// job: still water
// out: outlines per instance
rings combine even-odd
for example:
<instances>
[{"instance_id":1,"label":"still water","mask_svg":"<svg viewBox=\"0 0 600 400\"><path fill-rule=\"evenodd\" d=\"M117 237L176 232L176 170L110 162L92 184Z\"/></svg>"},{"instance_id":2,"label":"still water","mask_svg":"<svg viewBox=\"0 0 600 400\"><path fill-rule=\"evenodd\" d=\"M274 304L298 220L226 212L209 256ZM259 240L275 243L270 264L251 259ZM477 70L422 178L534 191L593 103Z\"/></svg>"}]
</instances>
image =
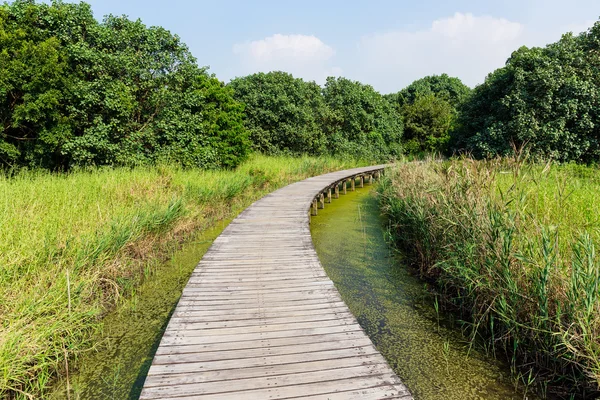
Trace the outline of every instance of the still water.
<instances>
[{"instance_id":1,"label":"still water","mask_svg":"<svg viewBox=\"0 0 600 400\"><path fill-rule=\"evenodd\" d=\"M443 317L438 315L433 306L433 300L421 281L410 274L386 244L383 222L379 215L375 194L366 188L342 196L312 218L311 229L314 244L320 260L328 275L334 282L342 297L363 328L394 370L418 400L456 400L479 399L485 400L534 399L517 390L510 379L510 372L507 366L469 347L460 333L444 324Z\"/></svg>"}]
</instances>

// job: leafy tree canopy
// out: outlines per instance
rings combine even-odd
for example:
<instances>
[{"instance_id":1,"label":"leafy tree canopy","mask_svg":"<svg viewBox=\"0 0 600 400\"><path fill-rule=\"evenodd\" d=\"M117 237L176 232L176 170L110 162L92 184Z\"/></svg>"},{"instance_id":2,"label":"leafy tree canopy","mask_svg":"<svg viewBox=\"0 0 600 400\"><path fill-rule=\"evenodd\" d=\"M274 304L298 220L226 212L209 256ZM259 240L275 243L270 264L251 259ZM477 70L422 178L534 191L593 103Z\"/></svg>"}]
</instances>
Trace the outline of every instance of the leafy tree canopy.
<instances>
[{"instance_id":1,"label":"leafy tree canopy","mask_svg":"<svg viewBox=\"0 0 600 400\"><path fill-rule=\"evenodd\" d=\"M564 161L572 160L590 162L600 161L600 24L598 21L590 30L578 36L566 34L557 42L542 48L531 48L523 47L514 52L504 67L492 72L483 84L475 88L462 110L460 120L460 127L453 139L456 150L468 151L479 157L510 154L514 148L526 147L533 156Z\"/></svg>"},{"instance_id":2,"label":"leafy tree canopy","mask_svg":"<svg viewBox=\"0 0 600 400\"><path fill-rule=\"evenodd\" d=\"M88 4L69 4L56 1L51 4L37 4L32 0L19 0L0 6L0 165L25 165L64 169L77 165L135 165L163 160L176 161L188 166L216 167L237 165L249 151L247 136L242 124L243 106L233 99L232 91L196 64L196 60L178 37L159 27L147 27L139 21L131 21L124 17L107 16L102 23L96 22Z\"/></svg>"},{"instance_id":3,"label":"leafy tree canopy","mask_svg":"<svg viewBox=\"0 0 600 400\"><path fill-rule=\"evenodd\" d=\"M414 154L437 152L443 152L447 150L447 145L458 113L457 109L468 96L471 89L462 83L459 78L450 77L446 74L425 77L415 81L397 93L386 95L387 100L395 107L402 116L405 126L406 152Z\"/></svg>"},{"instance_id":4,"label":"leafy tree canopy","mask_svg":"<svg viewBox=\"0 0 600 400\"><path fill-rule=\"evenodd\" d=\"M455 77L451 77L445 74L424 77L413 82L408 86L397 93L386 95L389 100L400 108L406 104L413 104L419 97L433 95L450 103L456 109L467 97L471 90L468 86L464 85L460 79Z\"/></svg>"},{"instance_id":5,"label":"leafy tree canopy","mask_svg":"<svg viewBox=\"0 0 600 400\"><path fill-rule=\"evenodd\" d=\"M269 154L285 153L290 154L322 154L326 149L326 139L322 127L322 122L325 112L325 104L321 95L321 89L315 82L306 82L285 72L259 73L234 79L229 84L233 89L237 100L245 104L245 125L250 134L254 149Z\"/></svg>"},{"instance_id":6,"label":"leafy tree canopy","mask_svg":"<svg viewBox=\"0 0 600 400\"><path fill-rule=\"evenodd\" d=\"M373 156L382 159L399 156L402 152L401 142L403 131L403 125L401 117L386 99L369 85L343 78L328 77L323 90L323 96L328 109L324 123L324 129L328 136L330 150L334 153L347 153L359 156Z\"/></svg>"},{"instance_id":7,"label":"leafy tree canopy","mask_svg":"<svg viewBox=\"0 0 600 400\"><path fill-rule=\"evenodd\" d=\"M449 133L453 127L456 116L456 111L449 102L432 94L418 96L414 102L405 104L401 110L405 125L404 132L405 146L408 153L414 154L439 152L445 150L449 139Z\"/></svg>"}]
</instances>

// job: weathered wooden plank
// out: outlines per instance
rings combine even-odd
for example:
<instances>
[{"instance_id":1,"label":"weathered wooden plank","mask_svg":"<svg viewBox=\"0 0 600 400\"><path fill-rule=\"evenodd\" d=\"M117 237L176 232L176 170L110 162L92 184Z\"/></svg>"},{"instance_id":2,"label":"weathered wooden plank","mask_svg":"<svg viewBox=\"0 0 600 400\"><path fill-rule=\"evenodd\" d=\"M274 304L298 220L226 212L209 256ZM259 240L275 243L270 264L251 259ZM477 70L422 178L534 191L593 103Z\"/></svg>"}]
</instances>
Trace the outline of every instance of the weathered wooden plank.
<instances>
[{"instance_id":1,"label":"weathered wooden plank","mask_svg":"<svg viewBox=\"0 0 600 400\"><path fill-rule=\"evenodd\" d=\"M315 343L337 342L350 341L360 341L361 345L365 345L371 343L368 337L361 331L356 331L352 332L332 333L318 335L289 337L285 338L276 338L246 341L215 343L188 345L184 345L162 346L157 349L156 355L167 354L177 354L196 353L206 351L218 351L241 350L270 347L269 348L294 345L301 345Z\"/></svg>"},{"instance_id":2,"label":"weathered wooden plank","mask_svg":"<svg viewBox=\"0 0 600 400\"><path fill-rule=\"evenodd\" d=\"M263 366L247 368L237 368L225 370L205 371L201 374L195 373L171 375L156 375L148 376L145 383L144 387L153 387L183 385L206 382L212 382L219 381L225 384L232 380L245 379L257 377L266 377L300 373L305 372L319 371L325 374L332 370L340 368L339 358L330 360L324 360L310 361L300 364L288 364L273 366ZM385 364L385 362L380 354L348 358L345 362L345 367Z\"/></svg>"},{"instance_id":3,"label":"weathered wooden plank","mask_svg":"<svg viewBox=\"0 0 600 400\"><path fill-rule=\"evenodd\" d=\"M295 374L279 375L268 377L257 377L238 380L232 385L231 382L226 385L219 381L215 382L197 383L185 385L178 385L154 388L147 391L146 395L150 398L173 397L185 395L196 395L215 394L227 392L260 389L315 383L326 381L334 380L358 378L374 375L382 375L389 373L389 369L383 364L369 364L367 365L353 366L329 371L326 375L321 371L316 371L300 372Z\"/></svg>"},{"instance_id":4,"label":"weathered wooden plank","mask_svg":"<svg viewBox=\"0 0 600 400\"><path fill-rule=\"evenodd\" d=\"M226 335L231 335L268 332L286 331L292 329L304 329L311 328L317 325L322 328L325 327L332 327L356 324L356 321L350 313L350 317L344 318L340 316L336 319L319 321L318 325L312 322L295 321L277 324L262 324L246 327L240 327L210 328L205 327L203 323L178 320L173 321L172 331L176 334L181 334L181 331L185 331L185 335L190 336L203 336Z\"/></svg>"},{"instance_id":5,"label":"weathered wooden plank","mask_svg":"<svg viewBox=\"0 0 600 400\"><path fill-rule=\"evenodd\" d=\"M249 318L234 320L208 320L203 317L197 317L195 318L189 317L174 319L174 326L177 326L177 323L184 324L188 328L193 325L195 330L200 328L206 329L244 327L250 327L259 326L268 327L279 324L291 324L299 322L303 323L312 322L328 321L337 320L341 318L352 318L352 314L345 312L308 315L301 316L297 315L285 317L272 317L268 318L261 315L254 318Z\"/></svg>"},{"instance_id":6,"label":"weathered wooden plank","mask_svg":"<svg viewBox=\"0 0 600 400\"><path fill-rule=\"evenodd\" d=\"M353 378L347 378L336 380L300 384L291 386L286 386L227 392L203 395L203 398L214 400L244 400L297 398L300 396L311 396L335 393L342 388L348 388L356 391L366 389L376 389L382 395L387 392L389 396L409 393L404 389L398 389L394 387L401 384L398 378L392 373L379 375L370 375ZM198 397L194 395L184 395L173 397L161 397L165 399L173 398L182 399L197 399Z\"/></svg>"},{"instance_id":7,"label":"weathered wooden plank","mask_svg":"<svg viewBox=\"0 0 600 400\"><path fill-rule=\"evenodd\" d=\"M275 311L270 309L264 309L260 308L254 309L243 309L247 312L236 313L232 313L220 311L208 311L204 310L198 311L177 311L172 315L171 319L186 318L192 320L195 318L200 318L205 321L232 321L257 318L271 319L295 317L336 314L347 312L347 308L342 304L341 306L334 308L327 305L322 306L317 308L303 308L288 310L281 310Z\"/></svg>"},{"instance_id":8,"label":"weathered wooden plank","mask_svg":"<svg viewBox=\"0 0 600 400\"><path fill-rule=\"evenodd\" d=\"M332 300L326 302L320 299L307 299L301 302L295 301L282 301L275 304L270 304L267 311L262 305L250 304L245 307L236 305L233 308L230 303L226 301L221 304L210 304L210 307L206 307L206 303L202 302L197 302L191 299L184 301L180 301L175 310L175 313L182 311L189 311L204 312L208 314L214 313L225 314L222 312L227 311L227 315L244 314L251 311L258 311L267 312L265 311L280 312L294 310L316 309L332 307L345 306L340 298L336 301Z\"/></svg>"},{"instance_id":9,"label":"weathered wooden plank","mask_svg":"<svg viewBox=\"0 0 600 400\"><path fill-rule=\"evenodd\" d=\"M305 398L324 399L350 399L411 398L407 390L374 347L344 303L322 268L314 250L309 228L309 207L315 215L318 208L325 208L325 193L329 203L339 196L340 183L345 193L348 180L353 191L357 177L363 187L364 178L383 168L379 166L336 172L295 183L266 196L243 211L217 238L193 272L164 334L145 382L141 399L263 399Z\"/></svg>"},{"instance_id":10,"label":"weathered wooden plank","mask_svg":"<svg viewBox=\"0 0 600 400\"><path fill-rule=\"evenodd\" d=\"M277 365L293 363L302 363L307 361L336 359L341 360L350 357L359 357L365 355L377 354L377 350L371 345L368 346L356 347L349 349L329 350L310 353L293 354L285 355L276 355L265 357L258 357L218 360L199 362L178 363L170 364L153 364L149 374L174 374L226 369L252 367L271 365ZM340 361L340 365L343 365L343 361Z\"/></svg>"},{"instance_id":11,"label":"weathered wooden plank","mask_svg":"<svg viewBox=\"0 0 600 400\"><path fill-rule=\"evenodd\" d=\"M169 365L179 363L186 363L216 361L244 359L247 358L261 358L272 356L278 356L299 354L335 350L348 350L362 347L366 347L370 345L369 341L364 340L350 340L330 342L321 342L304 344L272 347L260 347L249 349L235 350L208 351L180 354L156 355L154 362L157 365Z\"/></svg>"}]
</instances>

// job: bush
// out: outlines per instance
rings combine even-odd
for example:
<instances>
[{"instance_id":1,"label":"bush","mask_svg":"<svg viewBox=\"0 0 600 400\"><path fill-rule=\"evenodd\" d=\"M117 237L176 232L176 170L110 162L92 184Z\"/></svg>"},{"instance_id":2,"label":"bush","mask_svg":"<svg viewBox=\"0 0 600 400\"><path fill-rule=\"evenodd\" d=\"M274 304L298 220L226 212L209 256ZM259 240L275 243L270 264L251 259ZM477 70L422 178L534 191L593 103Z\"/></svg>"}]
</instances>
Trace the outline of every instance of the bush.
<instances>
[{"instance_id":1,"label":"bush","mask_svg":"<svg viewBox=\"0 0 600 400\"><path fill-rule=\"evenodd\" d=\"M237 100L245 104L245 125L249 132L254 149L267 154L323 154L326 150L326 138L323 132L321 124L325 110L325 106L320 92L320 88L315 82L306 82L285 72L271 72L267 73L259 73L234 79L228 84L234 91L234 95Z\"/></svg>"},{"instance_id":2,"label":"bush","mask_svg":"<svg viewBox=\"0 0 600 400\"><path fill-rule=\"evenodd\" d=\"M198 67L194 58L178 37L159 27L147 27L139 21L131 21L124 17L107 16L101 24L94 19L89 5L54 2L50 5L23 0L0 6L0 121L0 166L39 166L52 169L65 169L81 165L140 165L167 159L189 166L212 167L233 167L243 160L249 149L246 133L242 124L242 106L233 100L231 91L203 69Z\"/></svg>"},{"instance_id":3,"label":"bush","mask_svg":"<svg viewBox=\"0 0 600 400\"><path fill-rule=\"evenodd\" d=\"M332 153L349 153L359 157L382 160L400 156L403 150L401 142L403 131L403 125L401 117L383 96L368 85L342 78L328 77L323 90L323 96L329 111L323 124L323 128L329 137L329 148Z\"/></svg>"},{"instance_id":4,"label":"bush","mask_svg":"<svg viewBox=\"0 0 600 400\"><path fill-rule=\"evenodd\" d=\"M438 153L447 152L447 145L457 117L458 109L470 93L470 88L465 85L457 78L450 77L445 74L425 77L415 81L399 92L385 96L401 115L405 126L406 152L411 154Z\"/></svg>"},{"instance_id":5,"label":"bush","mask_svg":"<svg viewBox=\"0 0 600 400\"><path fill-rule=\"evenodd\" d=\"M596 162L600 160L600 78L597 72L600 65L600 23L596 23L589 31L577 36L566 34L557 42L542 48L521 48L513 53L506 65L489 75L484 83L476 88L462 109L459 129L453 139L453 146L456 150L469 152L478 157L489 157L512 154L514 148L526 148L535 157L565 161Z\"/></svg>"}]
</instances>

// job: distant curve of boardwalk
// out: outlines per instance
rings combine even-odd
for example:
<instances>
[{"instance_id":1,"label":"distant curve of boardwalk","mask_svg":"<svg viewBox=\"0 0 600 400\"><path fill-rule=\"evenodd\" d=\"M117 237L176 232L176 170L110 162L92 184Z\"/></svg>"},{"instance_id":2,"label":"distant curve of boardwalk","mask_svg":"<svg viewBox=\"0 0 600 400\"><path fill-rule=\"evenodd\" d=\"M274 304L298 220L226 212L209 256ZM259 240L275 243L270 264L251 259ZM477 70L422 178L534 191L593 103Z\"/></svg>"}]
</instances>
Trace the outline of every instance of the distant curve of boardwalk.
<instances>
[{"instance_id":1,"label":"distant curve of boardwalk","mask_svg":"<svg viewBox=\"0 0 600 400\"><path fill-rule=\"evenodd\" d=\"M369 175L385 166L374 166L336 172L310 178L275 191L256 202L240 214L215 241L194 271L173 314L154 358L143 388L140 399L288 399L292 398L329 399L412 399L411 395L367 337L340 297L332 282L326 275L315 252L310 234L308 209L315 199L323 200L322 195L348 178Z\"/></svg>"}]
</instances>

